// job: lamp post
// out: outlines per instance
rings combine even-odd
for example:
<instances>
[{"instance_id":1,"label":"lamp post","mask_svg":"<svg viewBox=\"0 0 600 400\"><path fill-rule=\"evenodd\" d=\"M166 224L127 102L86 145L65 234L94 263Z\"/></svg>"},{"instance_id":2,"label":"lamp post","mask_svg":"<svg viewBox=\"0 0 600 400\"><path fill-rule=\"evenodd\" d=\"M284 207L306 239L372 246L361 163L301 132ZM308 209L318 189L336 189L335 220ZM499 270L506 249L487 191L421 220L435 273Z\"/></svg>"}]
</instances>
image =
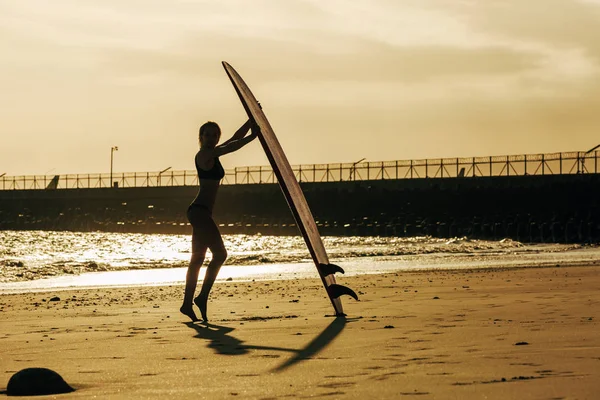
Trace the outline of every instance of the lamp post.
<instances>
[{"instance_id":1,"label":"lamp post","mask_svg":"<svg viewBox=\"0 0 600 400\"><path fill-rule=\"evenodd\" d=\"M165 172L171 169L173 167L167 167L167 168L159 172L157 178L157 185L160 186L161 184L161 175Z\"/></svg>"},{"instance_id":2,"label":"lamp post","mask_svg":"<svg viewBox=\"0 0 600 400\"><path fill-rule=\"evenodd\" d=\"M354 172L355 174L356 166L357 165L367 159L365 158L363 158L353 163L352 168L350 171L349 178L349 180L352 180L353 174Z\"/></svg>"},{"instance_id":3,"label":"lamp post","mask_svg":"<svg viewBox=\"0 0 600 400\"><path fill-rule=\"evenodd\" d=\"M113 155L114 151L118 151L118 147L117 146L113 146L112 148L111 146L111 153L110 172L110 185L112 188L113 184L113 163L114 157Z\"/></svg>"}]
</instances>

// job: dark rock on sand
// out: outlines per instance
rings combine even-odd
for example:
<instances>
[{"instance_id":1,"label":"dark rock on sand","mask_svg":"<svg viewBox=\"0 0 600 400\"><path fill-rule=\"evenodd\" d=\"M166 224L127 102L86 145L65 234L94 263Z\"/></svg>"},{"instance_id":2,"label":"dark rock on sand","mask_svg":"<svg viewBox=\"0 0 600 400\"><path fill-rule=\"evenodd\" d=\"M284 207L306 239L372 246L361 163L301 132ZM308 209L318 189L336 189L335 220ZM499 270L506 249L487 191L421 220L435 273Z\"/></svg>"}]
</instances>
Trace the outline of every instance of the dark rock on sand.
<instances>
[{"instance_id":1,"label":"dark rock on sand","mask_svg":"<svg viewBox=\"0 0 600 400\"><path fill-rule=\"evenodd\" d=\"M59 374L49 369L43 368L26 368L14 374L8 382L6 394L10 396L27 396L40 395L57 394L73 392L75 389L68 385Z\"/></svg>"}]
</instances>

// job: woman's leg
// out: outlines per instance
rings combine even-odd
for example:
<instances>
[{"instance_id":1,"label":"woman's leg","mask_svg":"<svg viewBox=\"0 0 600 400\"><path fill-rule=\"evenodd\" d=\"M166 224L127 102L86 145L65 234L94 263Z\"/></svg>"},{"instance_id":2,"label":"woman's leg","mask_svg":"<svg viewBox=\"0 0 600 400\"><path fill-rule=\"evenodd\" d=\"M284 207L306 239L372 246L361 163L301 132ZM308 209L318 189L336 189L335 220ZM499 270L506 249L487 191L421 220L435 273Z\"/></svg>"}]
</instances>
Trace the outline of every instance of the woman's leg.
<instances>
[{"instance_id":1,"label":"woman's leg","mask_svg":"<svg viewBox=\"0 0 600 400\"><path fill-rule=\"evenodd\" d=\"M203 251L197 252L193 252L187 272L186 277L186 283L184 295L183 304L180 309L182 313L190 317L193 321L197 321L198 319L193 310L193 299L197 284L199 272L205 257L206 247Z\"/></svg>"},{"instance_id":2,"label":"woman's leg","mask_svg":"<svg viewBox=\"0 0 600 400\"><path fill-rule=\"evenodd\" d=\"M212 221L207 211L201 208L189 207L187 213L187 217L193 227L192 240L192 254L186 277L186 283L183 302L180 311L195 322L198 319L193 310L193 299L197 284L200 269L204 261L207 248L206 236L203 231L203 227L206 223Z\"/></svg>"},{"instance_id":3,"label":"woman's leg","mask_svg":"<svg viewBox=\"0 0 600 400\"><path fill-rule=\"evenodd\" d=\"M227 257L227 252L224 246L222 238L216 225L213 221L209 230L211 237L209 248L212 254L212 258L208 266L199 296L194 301L198 307L199 307L204 321L208 321L207 316L207 302L209 294L216 279L219 271L221 267L224 263Z\"/></svg>"}]
</instances>

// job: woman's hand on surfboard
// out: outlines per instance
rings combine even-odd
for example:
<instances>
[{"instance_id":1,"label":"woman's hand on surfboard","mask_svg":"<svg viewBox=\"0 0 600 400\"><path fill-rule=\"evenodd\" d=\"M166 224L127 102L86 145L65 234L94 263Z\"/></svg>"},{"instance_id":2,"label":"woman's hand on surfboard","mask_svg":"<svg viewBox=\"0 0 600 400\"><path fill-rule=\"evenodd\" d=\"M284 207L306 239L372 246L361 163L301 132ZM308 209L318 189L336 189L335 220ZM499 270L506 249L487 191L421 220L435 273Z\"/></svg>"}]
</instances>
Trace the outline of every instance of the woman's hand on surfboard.
<instances>
[{"instance_id":1,"label":"woman's hand on surfboard","mask_svg":"<svg viewBox=\"0 0 600 400\"><path fill-rule=\"evenodd\" d=\"M250 136L255 137L253 138L257 137L258 133L259 131L260 133L260 127L255 123L253 123L251 127L251 131Z\"/></svg>"}]
</instances>

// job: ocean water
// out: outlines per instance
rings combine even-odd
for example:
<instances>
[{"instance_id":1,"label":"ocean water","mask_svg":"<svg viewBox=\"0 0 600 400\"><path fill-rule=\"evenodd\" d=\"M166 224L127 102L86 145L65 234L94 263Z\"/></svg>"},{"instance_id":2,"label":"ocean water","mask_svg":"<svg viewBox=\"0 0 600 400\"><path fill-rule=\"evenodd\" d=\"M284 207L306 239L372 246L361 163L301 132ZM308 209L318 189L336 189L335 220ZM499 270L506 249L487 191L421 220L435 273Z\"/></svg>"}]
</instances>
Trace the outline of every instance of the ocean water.
<instances>
[{"instance_id":1,"label":"ocean water","mask_svg":"<svg viewBox=\"0 0 600 400\"><path fill-rule=\"evenodd\" d=\"M191 237L187 235L140 234L91 232L17 231L0 231L0 290L7 291L31 288L108 285L121 284L151 284L181 282L185 279L185 269L190 257ZM509 239L497 241L473 240L466 238L443 239L427 237L395 238L385 237L323 237L324 243L331 260L344 268L348 274L361 274L387 272L397 270L567 265L600 263L600 246L590 246L555 244L526 245ZM317 277L316 272L301 236L292 237L251 235L223 235L229 257L220 274L219 279L288 279L292 277Z\"/></svg>"}]
</instances>

